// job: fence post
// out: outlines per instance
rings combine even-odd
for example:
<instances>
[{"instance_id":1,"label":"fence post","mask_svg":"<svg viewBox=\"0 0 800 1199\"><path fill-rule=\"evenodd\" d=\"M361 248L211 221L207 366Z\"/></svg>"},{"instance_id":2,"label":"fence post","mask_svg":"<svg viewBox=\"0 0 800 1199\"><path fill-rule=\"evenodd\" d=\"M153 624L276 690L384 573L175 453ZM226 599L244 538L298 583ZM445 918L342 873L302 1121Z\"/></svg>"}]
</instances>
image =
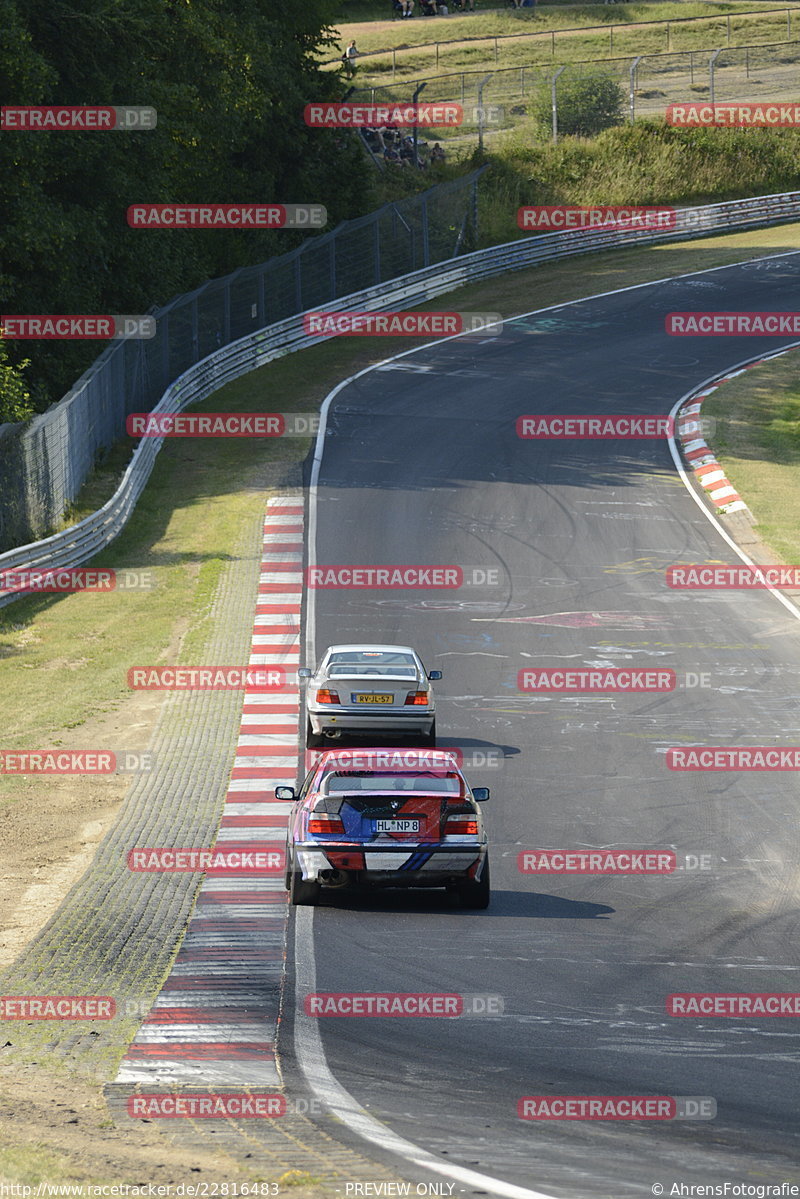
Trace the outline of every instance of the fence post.
<instances>
[{"instance_id":1,"label":"fence post","mask_svg":"<svg viewBox=\"0 0 800 1199\"><path fill-rule=\"evenodd\" d=\"M230 280L226 280L225 286L223 292L223 335L224 339L222 344L226 345L230 343L231 339L231 297L230 293L231 285Z\"/></svg>"},{"instance_id":2,"label":"fence post","mask_svg":"<svg viewBox=\"0 0 800 1199\"><path fill-rule=\"evenodd\" d=\"M690 52L690 86L693 85L694 80L693 69L693 52Z\"/></svg>"},{"instance_id":3,"label":"fence post","mask_svg":"<svg viewBox=\"0 0 800 1199\"><path fill-rule=\"evenodd\" d=\"M196 295L191 302L191 325L192 347L192 361L196 363L199 359L199 325L198 302Z\"/></svg>"},{"instance_id":4,"label":"fence post","mask_svg":"<svg viewBox=\"0 0 800 1199\"><path fill-rule=\"evenodd\" d=\"M610 26L609 31L610 36L610 40L609 53L613 55L613 26Z\"/></svg>"},{"instance_id":5,"label":"fence post","mask_svg":"<svg viewBox=\"0 0 800 1199\"><path fill-rule=\"evenodd\" d=\"M498 62L498 40L496 36L494 39L495 57L495 61L497 65Z\"/></svg>"},{"instance_id":6,"label":"fence post","mask_svg":"<svg viewBox=\"0 0 800 1199\"><path fill-rule=\"evenodd\" d=\"M392 52L392 80L395 81L396 71L396 51L393 47Z\"/></svg>"},{"instance_id":7,"label":"fence post","mask_svg":"<svg viewBox=\"0 0 800 1199\"><path fill-rule=\"evenodd\" d=\"M479 154L483 153L483 135L484 121L483 98L483 88L491 77L492 72L484 77L478 87L478 146Z\"/></svg>"},{"instance_id":8,"label":"fence post","mask_svg":"<svg viewBox=\"0 0 800 1199\"><path fill-rule=\"evenodd\" d=\"M169 311L158 320L158 332L162 342L162 380L161 391L165 391L170 381L170 336Z\"/></svg>"},{"instance_id":9,"label":"fence post","mask_svg":"<svg viewBox=\"0 0 800 1199\"><path fill-rule=\"evenodd\" d=\"M524 79L525 69L523 65L520 70L520 92L523 97L525 93L524 88Z\"/></svg>"},{"instance_id":10,"label":"fence post","mask_svg":"<svg viewBox=\"0 0 800 1199\"><path fill-rule=\"evenodd\" d=\"M465 101L465 74L463 71L461 74L461 104L463 109Z\"/></svg>"},{"instance_id":11,"label":"fence post","mask_svg":"<svg viewBox=\"0 0 800 1199\"><path fill-rule=\"evenodd\" d=\"M671 49L671 24L668 20L666 23L666 47L668 53Z\"/></svg>"},{"instance_id":12,"label":"fence post","mask_svg":"<svg viewBox=\"0 0 800 1199\"><path fill-rule=\"evenodd\" d=\"M746 78L749 78L749 47L745 47L745 60L746 74Z\"/></svg>"},{"instance_id":13,"label":"fence post","mask_svg":"<svg viewBox=\"0 0 800 1199\"><path fill-rule=\"evenodd\" d=\"M373 252L375 268L375 284L378 285L381 281L381 261L380 238L380 222L378 217L376 216L373 222L373 229L374 233L373 240Z\"/></svg>"},{"instance_id":14,"label":"fence post","mask_svg":"<svg viewBox=\"0 0 800 1199\"><path fill-rule=\"evenodd\" d=\"M727 46L730 46L731 42L731 20L729 12L727 15Z\"/></svg>"},{"instance_id":15,"label":"fence post","mask_svg":"<svg viewBox=\"0 0 800 1199\"><path fill-rule=\"evenodd\" d=\"M553 76L551 83L552 130L553 139L553 143L557 145L558 135L557 104L556 82L562 72L566 69L566 64L557 70Z\"/></svg>"},{"instance_id":16,"label":"fence post","mask_svg":"<svg viewBox=\"0 0 800 1199\"><path fill-rule=\"evenodd\" d=\"M791 10L787 8L787 39L791 39Z\"/></svg>"},{"instance_id":17,"label":"fence post","mask_svg":"<svg viewBox=\"0 0 800 1199\"><path fill-rule=\"evenodd\" d=\"M429 237L429 225L427 201L423 193L421 201L423 263L423 267L430 266L430 255L429 250L430 246Z\"/></svg>"},{"instance_id":18,"label":"fence post","mask_svg":"<svg viewBox=\"0 0 800 1199\"><path fill-rule=\"evenodd\" d=\"M331 299L336 298L337 294L336 256L336 238L332 237L329 243L329 259L330 273Z\"/></svg>"},{"instance_id":19,"label":"fence post","mask_svg":"<svg viewBox=\"0 0 800 1199\"><path fill-rule=\"evenodd\" d=\"M294 275L295 297L296 308L299 313L303 310L302 293L302 275L300 263L300 250L298 250L294 259Z\"/></svg>"},{"instance_id":20,"label":"fence post","mask_svg":"<svg viewBox=\"0 0 800 1199\"><path fill-rule=\"evenodd\" d=\"M439 63L439 45L438 40L435 44L435 58L436 66L438 69Z\"/></svg>"},{"instance_id":21,"label":"fence post","mask_svg":"<svg viewBox=\"0 0 800 1199\"><path fill-rule=\"evenodd\" d=\"M551 59L555 59L555 30L551 30Z\"/></svg>"},{"instance_id":22,"label":"fence post","mask_svg":"<svg viewBox=\"0 0 800 1199\"><path fill-rule=\"evenodd\" d=\"M714 51L709 60L709 88L710 94L709 98L713 111L715 103L715 65L717 57L721 54L721 48ZM713 115L715 119L715 113Z\"/></svg>"},{"instance_id":23,"label":"fence post","mask_svg":"<svg viewBox=\"0 0 800 1199\"><path fill-rule=\"evenodd\" d=\"M642 56L639 56L634 59L630 68L629 100L630 114L630 123L633 124L635 120L635 94L636 72L637 68Z\"/></svg>"},{"instance_id":24,"label":"fence post","mask_svg":"<svg viewBox=\"0 0 800 1199\"><path fill-rule=\"evenodd\" d=\"M266 306L265 283L266 269L262 269L259 273L258 278L258 317L261 325L266 325Z\"/></svg>"}]
</instances>

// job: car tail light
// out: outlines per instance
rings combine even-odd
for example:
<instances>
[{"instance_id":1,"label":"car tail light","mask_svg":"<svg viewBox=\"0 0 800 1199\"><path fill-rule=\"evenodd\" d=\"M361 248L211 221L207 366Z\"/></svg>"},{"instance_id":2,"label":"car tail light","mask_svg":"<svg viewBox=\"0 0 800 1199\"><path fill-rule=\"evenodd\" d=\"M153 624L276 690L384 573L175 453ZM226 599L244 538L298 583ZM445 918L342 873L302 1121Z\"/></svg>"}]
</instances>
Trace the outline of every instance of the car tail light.
<instances>
[{"instance_id":1,"label":"car tail light","mask_svg":"<svg viewBox=\"0 0 800 1199\"><path fill-rule=\"evenodd\" d=\"M404 705L424 706L428 705L428 691L409 691Z\"/></svg>"},{"instance_id":2,"label":"car tail light","mask_svg":"<svg viewBox=\"0 0 800 1199\"><path fill-rule=\"evenodd\" d=\"M315 813L310 816L308 830L310 834L344 834L344 825L339 815L324 813Z\"/></svg>"},{"instance_id":3,"label":"car tail light","mask_svg":"<svg viewBox=\"0 0 800 1199\"><path fill-rule=\"evenodd\" d=\"M454 814L447 818L445 829L445 834L470 835L478 835L478 822L476 817L465 814Z\"/></svg>"},{"instance_id":4,"label":"car tail light","mask_svg":"<svg viewBox=\"0 0 800 1199\"><path fill-rule=\"evenodd\" d=\"M316 703L323 703L340 704L339 696L337 691L326 689L317 690Z\"/></svg>"}]
</instances>

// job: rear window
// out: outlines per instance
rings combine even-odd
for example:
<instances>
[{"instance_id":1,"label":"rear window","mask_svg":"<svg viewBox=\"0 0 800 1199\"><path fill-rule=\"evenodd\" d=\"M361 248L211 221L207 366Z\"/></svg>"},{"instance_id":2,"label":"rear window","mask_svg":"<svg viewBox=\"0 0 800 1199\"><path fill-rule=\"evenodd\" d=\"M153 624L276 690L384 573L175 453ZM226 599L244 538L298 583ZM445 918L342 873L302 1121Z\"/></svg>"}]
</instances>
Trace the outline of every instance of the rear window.
<instances>
[{"instance_id":1,"label":"rear window","mask_svg":"<svg viewBox=\"0 0 800 1199\"><path fill-rule=\"evenodd\" d=\"M384 792L425 792L431 794L462 794L460 775L454 772L438 773L432 771L422 771L412 774L383 774L379 772L343 772L330 773L324 780L322 789L325 794L336 794L379 791Z\"/></svg>"},{"instance_id":2,"label":"rear window","mask_svg":"<svg viewBox=\"0 0 800 1199\"><path fill-rule=\"evenodd\" d=\"M415 659L412 654L395 651L340 651L332 654L328 660L327 669L328 676L339 677L356 674L373 674L386 677L391 676L405 678L414 678L417 672Z\"/></svg>"}]
</instances>

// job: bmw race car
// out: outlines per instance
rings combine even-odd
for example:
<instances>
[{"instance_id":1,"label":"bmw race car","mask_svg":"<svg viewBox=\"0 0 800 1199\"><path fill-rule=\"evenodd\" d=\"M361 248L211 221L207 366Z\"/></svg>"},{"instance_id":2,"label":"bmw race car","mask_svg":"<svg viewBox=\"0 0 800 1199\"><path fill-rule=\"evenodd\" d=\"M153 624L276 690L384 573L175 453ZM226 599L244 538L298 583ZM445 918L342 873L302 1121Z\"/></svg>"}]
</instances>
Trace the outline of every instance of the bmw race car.
<instances>
[{"instance_id":1,"label":"bmw race car","mask_svg":"<svg viewBox=\"0 0 800 1199\"><path fill-rule=\"evenodd\" d=\"M280 786L275 789L276 799L295 801L287 828L286 883L293 904L316 905L323 889L353 886L400 887L444 887L455 892L464 908L486 908L491 900L487 838L478 804L490 798L488 788L470 788L452 753L444 750L372 748L365 750L325 751L309 772L298 795L292 787Z\"/></svg>"},{"instance_id":2,"label":"bmw race car","mask_svg":"<svg viewBox=\"0 0 800 1199\"><path fill-rule=\"evenodd\" d=\"M382 733L413 735L420 744L435 745L436 735L434 695L428 681L442 679L441 671L427 672L416 652L407 646L360 644L356 645L335 645L328 648L314 673L306 667L298 671L299 678L308 680L305 703L307 716L306 745L315 748L349 733L373 734Z\"/></svg>"}]
</instances>

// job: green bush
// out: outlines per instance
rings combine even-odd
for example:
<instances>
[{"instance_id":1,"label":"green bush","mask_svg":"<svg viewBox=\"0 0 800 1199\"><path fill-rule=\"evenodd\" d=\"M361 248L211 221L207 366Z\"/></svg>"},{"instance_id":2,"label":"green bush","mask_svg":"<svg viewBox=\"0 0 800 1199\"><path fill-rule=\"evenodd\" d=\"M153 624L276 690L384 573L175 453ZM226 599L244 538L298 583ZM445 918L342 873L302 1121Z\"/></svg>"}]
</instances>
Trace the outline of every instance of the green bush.
<instances>
[{"instance_id":1,"label":"green bush","mask_svg":"<svg viewBox=\"0 0 800 1199\"><path fill-rule=\"evenodd\" d=\"M9 365L6 345L0 341L0 424L21 422L28 419L34 411L30 393L22 376L22 371L30 365L30 361L26 359L17 366Z\"/></svg>"},{"instance_id":2,"label":"green bush","mask_svg":"<svg viewBox=\"0 0 800 1199\"><path fill-rule=\"evenodd\" d=\"M610 73L600 70L585 74L574 74L569 66L556 82L558 134L586 137L592 137L606 129L622 124L624 117L625 91ZM536 92L530 109L543 132L552 129L552 100L550 83L541 83Z\"/></svg>"}]
</instances>

